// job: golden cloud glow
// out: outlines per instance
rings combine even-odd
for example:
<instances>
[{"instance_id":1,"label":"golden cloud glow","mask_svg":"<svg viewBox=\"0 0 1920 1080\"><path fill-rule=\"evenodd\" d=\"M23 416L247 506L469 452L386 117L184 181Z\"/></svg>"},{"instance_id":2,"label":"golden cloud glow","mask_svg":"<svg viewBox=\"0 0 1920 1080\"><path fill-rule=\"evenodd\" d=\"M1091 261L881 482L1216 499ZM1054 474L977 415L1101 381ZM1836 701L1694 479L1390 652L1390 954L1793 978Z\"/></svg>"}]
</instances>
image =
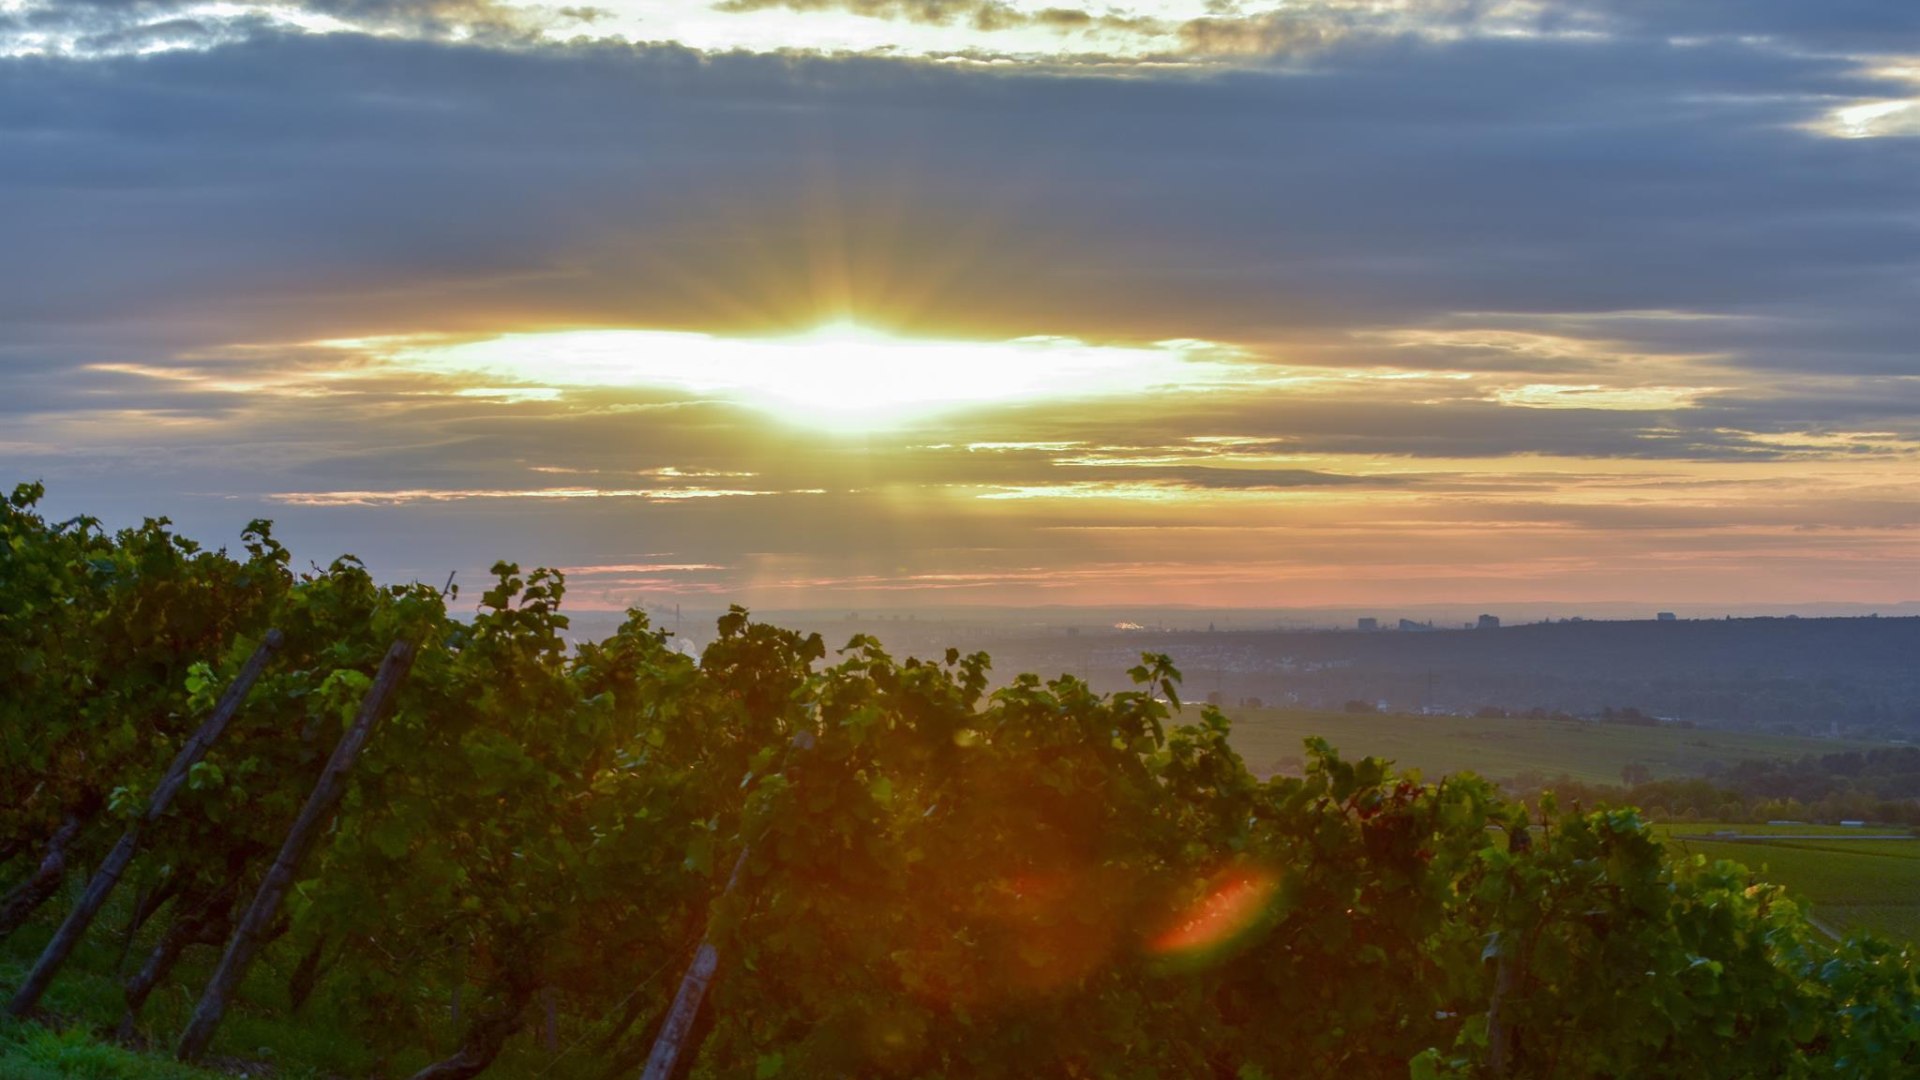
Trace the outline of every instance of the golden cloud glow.
<instances>
[{"instance_id":1,"label":"golden cloud glow","mask_svg":"<svg viewBox=\"0 0 1920 1080\"><path fill-rule=\"evenodd\" d=\"M552 397L565 388L653 388L746 405L797 425L840 431L870 431L901 427L944 413L976 406L1138 394L1164 389L1193 391L1244 384L1262 372L1233 349L1204 341L1174 340L1143 346L1098 345L1066 337L1028 337L1003 341L956 341L895 337L851 324L832 324L794 337L732 338L702 333L615 329L506 334L475 341L455 341L429 336L331 341L320 344L366 353L399 370L485 382L457 393L524 400Z\"/></svg>"},{"instance_id":2,"label":"golden cloud glow","mask_svg":"<svg viewBox=\"0 0 1920 1080\"><path fill-rule=\"evenodd\" d=\"M1282 53L1312 52L1357 35L1417 36L1440 42L1470 37L1552 37L1577 40L1602 36L1573 13L1546 20L1539 0L1506 0L1477 4L1472 19L1459 18L1440 0L1317 0L1315 4L1245 12L1216 0L1135 0L1086 6L1054 0L609 0L589 6L556 6L512 0L474 0L417 6L385 4L316 6L277 0L184 0L157 8L139 33L114 42L86 32L85 23L24 19L0 40L0 57L106 51L141 54L205 47L220 34L251 23L310 34L440 35L455 42L500 38L567 42L583 37L635 42L669 41L703 51L864 53L970 62L1139 62L1163 68ZM37 13L61 7L59 0L0 0L0 14Z\"/></svg>"},{"instance_id":3,"label":"golden cloud glow","mask_svg":"<svg viewBox=\"0 0 1920 1080\"><path fill-rule=\"evenodd\" d=\"M1830 110L1808 127L1813 131L1831 137L1850 139L1920 135L1920 95L1891 98L1860 100ZM1907 83L1920 91L1920 58L1910 57L1868 66L1861 71L1862 75L1873 79Z\"/></svg>"},{"instance_id":4,"label":"golden cloud glow","mask_svg":"<svg viewBox=\"0 0 1920 1080\"><path fill-rule=\"evenodd\" d=\"M767 491L695 488L648 489L609 489L574 487L569 488L511 489L458 489L344 490L272 493L265 496L270 501L287 505L322 507L355 506L392 506L416 503L454 502L481 499L636 499L648 501L667 501L758 496L773 494ZM786 494L818 494L817 488Z\"/></svg>"},{"instance_id":5,"label":"golden cloud glow","mask_svg":"<svg viewBox=\"0 0 1920 1080\"><path fill-rule=\"evenodd\" d=\"M1842 138L1867 138L1920 131L1920 99L1863 102L1834 110L1827 115L1823 133Z\"/></svg>"},{"instance_id":6,"label":"golden cloud glow","mask_svg":"<svg viewBox=\"0 0 1920 1080\"><path fill-rule=\"evenodd\" d=\"M1671 386L1606 387L1595 384L1529 384L1493 391L1493 399L1504 405L1537 408L1590 409L1644 411L1661 411L1694 407L1700 397L1714 392L1719 388Z\"/></svg>"},{"instance_id":7,"label":"golden cloud glow","mask_svg":"<svg viewBox=\"0 0 1920 1080\"><path fill-rule=\"evenodd\" d=\"M1365 333L1356 336L1381 340L1396 348L1457 350L1510 356L1519 362L1568 361L1587 363L1665 363L1710 361L1721 358L1716 354L1670 354L1641 351L1617 340L1529 330L1517 330L1482 326L1469 328L1417 328ZM1616 313L1605 316L1581 316L1597 323L1626 317L1654 321L1706 320L1713 317L1677 313Z\"/></svg>"}]
</instances>

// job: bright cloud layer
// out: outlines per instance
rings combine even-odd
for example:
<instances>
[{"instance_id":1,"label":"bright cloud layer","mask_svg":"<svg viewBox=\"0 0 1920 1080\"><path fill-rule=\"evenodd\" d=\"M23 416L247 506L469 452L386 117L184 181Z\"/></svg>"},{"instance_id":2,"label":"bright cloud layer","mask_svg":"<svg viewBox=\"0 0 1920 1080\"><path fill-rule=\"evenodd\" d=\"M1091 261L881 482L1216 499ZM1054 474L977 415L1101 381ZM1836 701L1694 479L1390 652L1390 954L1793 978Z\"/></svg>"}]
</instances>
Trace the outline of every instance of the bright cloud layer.
<instances>
[{"instance_id":1,"label":"bright cloud layer","mask_svg":"<svg viewBox=\"0 0 1920 1080\"><path fill-rule=\"evenodd\" d=\"M460 343L408 337L322 343L372 355L399 370L511 384L502 388L464 388L460 393L517 395L575 389L663 388L746 403L786 422L838 431L861 431L896 427L973 407L1054 399L1098 399L1173 390L1186 393L1258 382L1262 369L1216 344L1173 340L1146 346L1093 345L1070 338L1028 337L1007 341L956 341L896 337L850 324L831 324L802 333L765 339L622 328L510 334Z\"/></svg>"}]
</instances>

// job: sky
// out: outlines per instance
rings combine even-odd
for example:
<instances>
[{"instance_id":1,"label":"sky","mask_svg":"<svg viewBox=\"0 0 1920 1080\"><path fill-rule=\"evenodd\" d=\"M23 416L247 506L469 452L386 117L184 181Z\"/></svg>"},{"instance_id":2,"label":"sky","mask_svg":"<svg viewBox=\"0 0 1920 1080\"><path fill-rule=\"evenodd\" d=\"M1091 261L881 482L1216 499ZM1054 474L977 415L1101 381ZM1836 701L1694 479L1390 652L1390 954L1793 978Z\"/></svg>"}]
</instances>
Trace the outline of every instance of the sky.
<instances>
[{"instance_id":1,"label":"sky","mask_svg":"<svg viewBox=\"0 0 1920 1080\"><path fill-rule=\"evenodd\" d=\"M354 552L384 578L479 582L495 558L565 568L576 606L732 602L779 608L991 604L1291 606L1510 602L1889 603L1920 599L1920 5L1907 0L1161 0L1081 6L1074 0L617 0L570 6L467 0L0 0L0 482L44 480L51 514L93 513L114 526L165 514L202 542L234 544L246 520L267 516L303 560Z\"/></svg>"}]
</instances>

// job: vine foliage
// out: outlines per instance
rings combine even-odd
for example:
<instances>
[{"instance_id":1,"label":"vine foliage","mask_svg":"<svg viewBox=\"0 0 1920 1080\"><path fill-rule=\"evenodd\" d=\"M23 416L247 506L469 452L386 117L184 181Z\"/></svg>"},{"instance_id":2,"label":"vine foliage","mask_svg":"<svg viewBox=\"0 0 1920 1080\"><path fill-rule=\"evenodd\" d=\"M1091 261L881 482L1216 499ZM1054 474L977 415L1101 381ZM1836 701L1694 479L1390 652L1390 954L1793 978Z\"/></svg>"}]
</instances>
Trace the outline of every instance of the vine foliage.
<instances>
[{"instance_id":1,"label":"vine foliage","mask_svg":"<svg viewBox=\"0 0 1920 1080\"><path fill-rule=\"evenodd\" d=\"M1224 715L1183 706L1170 658L1144 656L1129 691L1102 695L1072 676L995 679L985 654L897 658L867 635L840 647L730 611L696 661L636 611L604 641L570 642L561 573L501 563L470 613L428 585L382 587L351 557L298 573L263 521L247 529L243 555L202 549L159 520L109 534L91 519L45 520L38 485L19 486L0 513L0 872L15 919L57 920L57 882L112 843L178 748L270 627L285 635L280 655L165 817L149 829L129 880L151 949L129 989L125 1031L142 1031L141 1005L185 953L222 943L394 639L416 644L414 667L296 883L267 949L287 991L254 1008L325 1011L364 1041L376 1071L438 1079L479 1075L545 1007L562 1020L567 1051L545 1066L555 1077L635 1074L697 942L710 942L721 963L698 1027L691 1076L1141 1077L1912 1076L1920 1069L1920 968L1911 950L1869 937L1829 944L1790 898L1735 864L1675 857L1632 808L1520 807L1471 774L1435 782L1310 741L1304 776L1254 777L1232 748Z\"/></svg>"}]
</instances>

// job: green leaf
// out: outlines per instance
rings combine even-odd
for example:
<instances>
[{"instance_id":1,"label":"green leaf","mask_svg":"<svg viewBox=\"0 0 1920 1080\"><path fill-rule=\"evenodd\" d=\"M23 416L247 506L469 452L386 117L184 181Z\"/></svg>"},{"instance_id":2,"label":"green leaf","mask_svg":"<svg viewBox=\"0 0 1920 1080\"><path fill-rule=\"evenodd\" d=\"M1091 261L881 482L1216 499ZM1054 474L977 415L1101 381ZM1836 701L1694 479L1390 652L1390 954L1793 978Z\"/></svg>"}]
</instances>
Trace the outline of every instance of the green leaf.
<instances>
[{"instance_id":1,"label":"green leaf","mask_svg":"<svg viewBox=\"0 0 1920 1080\"><path fill-rule=\"evenodd\" d=\"M218 765L203 761L194 764L189 770L187 785L189 789L195 791L220 787L224 780L224 774Z\"/></svg>"},{"instance_id":2,"label":"green leaf","mask_svg":"<svg viewBox=\"0 0 1920 1080\"><path fill-rule=\"evenodd\" d=\"M367 837L376 850L389 859L397 859L406 854L411 846L412 829L404 818L396 816L386 818L377 823Z\"/></svg>"},{"instance_id":3,"label":"green leaf","mask_svg":"<svg viewBox=\"0 0 1920 1080\"><path fill-rule=\"evenodd\" d=\"M714 845L711 833L699 832L687 844L683 865L686 869L699 874L711 873L713 866Z\"/></svg>"}]
</instances>

